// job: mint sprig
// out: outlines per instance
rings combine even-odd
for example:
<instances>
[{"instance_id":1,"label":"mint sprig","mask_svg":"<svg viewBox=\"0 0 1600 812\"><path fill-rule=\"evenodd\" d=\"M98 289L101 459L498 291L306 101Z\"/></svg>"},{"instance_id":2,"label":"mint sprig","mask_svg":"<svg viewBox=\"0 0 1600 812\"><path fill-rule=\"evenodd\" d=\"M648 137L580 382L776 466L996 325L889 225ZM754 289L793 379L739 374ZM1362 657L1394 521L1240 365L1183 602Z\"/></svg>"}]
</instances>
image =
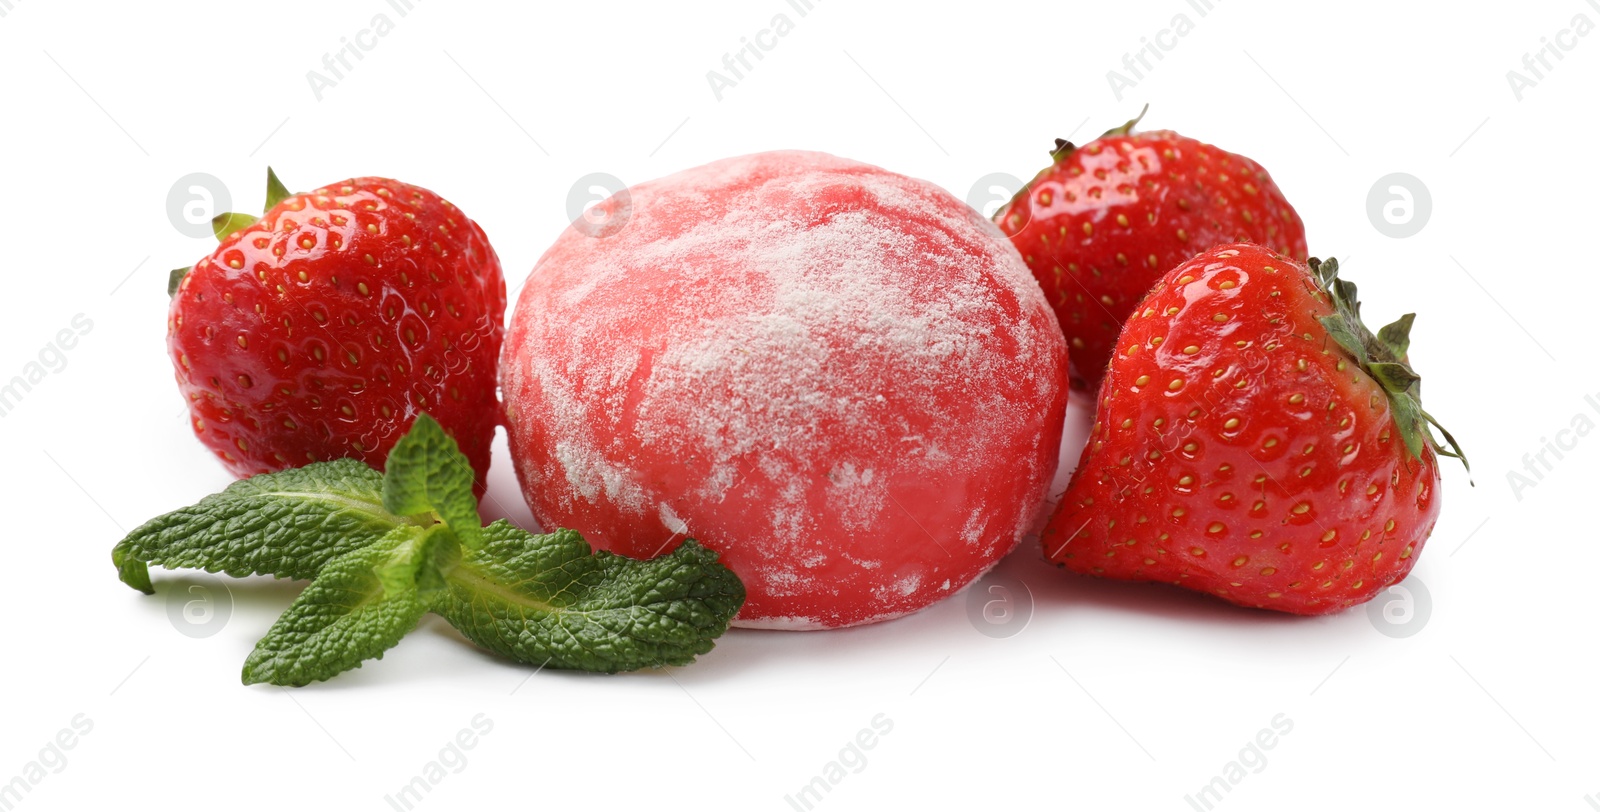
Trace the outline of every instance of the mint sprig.
<instances>
[{"instance_id":1,"label":"mint sprig","mask_svg":"<svg viewBox=\"0 0 1600 812\"><path fill-rule=\"evenodd\" d=\"M468 639L505 657L545 667L613 673L689 662L710 650L744 602L745 588L714 554L690 539L669 555L645 562L592 550L577 532L565 530L537 536L500 520L484 528L477 512L471 466L438 423L424 413L392 450L382 474L352 459L320 463L241 481L193 506L161 516L135 530L112 550L121 580L144 592L153 592L147 566L202 569L234 575L262 574L313 580L258 644L244 665L243 682L297 686L330 678L381 655L400 641L430 610L441 615Z\"/></svg>"},{"instance_id":2,"label":"mint sprig","mask_svg":"<svg viewBox=\"0 0 1600 812\"><path fill-rule=\"evenodd\" d=\"M475 472L455 443L431 418L423 414L416 425L422 425L424 418L431 427L415 428L393 447L386 462L387 475L382 480L382 499L384 508L395 515L425 515L445 524L460 542L471 549L481 546L482 525L473 491Z\"/></svg>"},{"instance_id":3,"label":"mint sprig","mask_svg":"<svg viewBox=\"0 0 1600 812\"><path fill-rule=\"evenodd\" d=\"M536 536L500 520L484 529L484 548L466 553L446 577L446 588L433 608L470 640L487 649L516 660L559 668L612 673L659 665L682 665L711 650L714 641L743 603L745 590L732 572L716 563L718 555L690 539L669 555L643 562L604 552L593 552L581 535L568 529Z\"/></svg>"},{"instance_id":4,"label":"mint sprig","mask_svg":"<svg viewBox=\"0 0 1600 812\"><path fill-rule=\"evenodd\" d=\"M401 527L371 545L350 552L331 561L276 622L247 658L243 670L243 682L301 686L358 667L367 659L378 658L414 628L429 609L429 603L415 583L416 575L425 568L426 558L439 552L439 534L412 527Z\"/></svg>"},{"instance_id":5,"label":"mint sprig","mask_svg":"<svg viewBox=\"0 0 1600 812\"><path fill-rule=\"evenodd\" d=\"M113 548L113 558L123 582L146 593L153 593L146 565L153 564L169 569L200 569L234 576L263 575L310 580L332 559L376 541L398 526L414 523L385 509L383 494L384 475L357 460L343 459L257 476L234 483L194 505L160 516L137 528Z\"/></svg>"}]
</instances>

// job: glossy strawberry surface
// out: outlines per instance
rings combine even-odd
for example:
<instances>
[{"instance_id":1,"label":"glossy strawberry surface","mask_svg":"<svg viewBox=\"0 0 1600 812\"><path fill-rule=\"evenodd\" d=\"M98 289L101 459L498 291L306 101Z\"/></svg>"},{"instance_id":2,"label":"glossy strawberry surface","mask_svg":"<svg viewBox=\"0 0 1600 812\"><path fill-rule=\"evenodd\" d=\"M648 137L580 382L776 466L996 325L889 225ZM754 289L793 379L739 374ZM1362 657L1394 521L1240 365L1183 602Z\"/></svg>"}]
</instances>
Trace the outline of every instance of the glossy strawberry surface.
<instances>
[{"instance_id":1,"label":"glossy strawberry surface","mask_svg":"<svg viewBox=\"0 0 1600 812\"><path fill-rule=\"evenodd\" d=\"M994 215L996 223L1010 237L1043 288L1068 340L1076 376L1093 386L1100 380L1121 324L1160 276L1199 252L1224 243L1254 242L1303 261L1308 253L1302 222L1264 168L1252 160L1167 130L1127 134L1125 126L1081 147L1059 145L1054 161Z\"/></svg>"},{"instance_id":2,"label":"glossy strawberry surface","mask_svg":"<svg viewBox=\"0 0 1600 812\"><path fill-rule=\"evenodd\" d=\"M1369 333L1372 358L1359 358L1331 336L1325 318L1338 317L1333 298L1314 274L1296 261L1255 245L1234 245L1205 252L1165 275L1128 320L1098 394L1098 415L1072 481L1043 537L1046 556L1069 570L1111 578L1168 582L1244 605L1304 614L1329 613L1368 600L1410 572L1440 513L1437 448L1422 421L1415 382L1409 378L1385 384L1369 373L1385 356L1405 356L1405 329L1381 331L1393 346L1380 347ZM1398 368L1383 367L1383 376L1392 379Z\"/></svg>"},{"instance_id":3,"label":"glossy strawberry surface","mask_svg":"<svg viewBox=\"0 0 1600 812\"><path fill-rule=\"evenodd\" d=\"M378 467L418 413L425 410L452 434L477 471L480 494L498 414L496 361L501 343L505 295L500 263L482 230L453 205L424 189L385 178L351 179L280 201L256 222L228 236L184 276L170 305L168 345L179 386L188 404L195 434L239 477L341 457L353 457Z\"/></svg>"}]
</instances>

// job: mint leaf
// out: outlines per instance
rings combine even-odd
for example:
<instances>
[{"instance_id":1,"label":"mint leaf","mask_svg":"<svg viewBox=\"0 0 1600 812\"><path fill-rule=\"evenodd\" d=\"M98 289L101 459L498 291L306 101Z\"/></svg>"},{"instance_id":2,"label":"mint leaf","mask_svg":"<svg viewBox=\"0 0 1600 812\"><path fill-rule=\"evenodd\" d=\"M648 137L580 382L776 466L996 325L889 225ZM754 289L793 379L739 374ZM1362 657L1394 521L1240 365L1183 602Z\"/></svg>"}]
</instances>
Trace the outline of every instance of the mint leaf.
<instances>
[{"instance_id":1,"label":"mint leaf","mask_svg":"<svg viewBox=\"0 0 1600 812\"><path fill-rule=\"evenodd\" d=\"M153 592L146 565L155 564L169 569L194 568L236 576L264 574L297 579L311 579L329 560L371 543L407 521L383 507L381 474L356 460L341 459L241 480L193 505L153 519L132 532L113 548L113 558L123 582L146 593Z\"/></svg>"},{"instance_id":2,"label":"mint leaf","mask_svg":"<svg viewBox=\"0 0 1600 812\"><path fill-rule=\"evenodd\" d=\"M426 414L419 414L409 432L396 443L386 461L382 489L382 501L388 511L397 515L434 514L452 530L466 547L475 548L481 545L482 524L473 493L475 474L471 464L437 422Z\"/></svg>"},{"instance_id":3,"label":"mint leaf","mask_svg":"<svg viewBox=\"0 0 1600 812\"><path fill-rule=\"evenodd\" d=\"M483 528L473 493L474 471L454 442L432 418L422 413L389 455L384 475L353 459L319 463L235 482L222 492L146 523L115 545L112 558L124 583L152 593L148 566L191 567L238 576L258 573L313 581L263 637L245 663L242 678L248 684L306 685L357 667L397 644L429 610L437 612L477 645L514 659L556 668L614 672L688 663L710 650L746 600L744 586L711 552L690 539L671 555L644 562L593 550L577 532L563 530L538 537L503 521Z\"/></svg>"},{"instance_id":4,"label":"mint leaf","mask_svg":"<svg viewBox=\"0 0 1600 812\"><path fill-rule=\"evenodd\" d=\"M377 658L400 641L428 611L429 597L444 585L438 573L455 554L459 546L442 526L426 531L414 526L401 526L371 545L347 553L328 563L258 643L244 665L242 677L244 684L265 683L287 686L299 686L326 679L359 666L367 659Z\"/></svg>"},{"instance_id":5,"label":"mint leaf","mask_svg":"<svg viewBox=\"0 0 1600 812\"><path fill-rule=\"evenodd\" d=\"M672 554L644 562L592 549L574 530L535 536L501 520L484 529L482 549L463 552L459 563L445 573L446 587L432 607L473 643L512 659L548 667L613 673L657 666L686 664L710 650L745 600L744 586L732 572L717 562L717 554L688 539Z\"/></svg>"},{"instance_id":6,"label":"mint leaf","mask_svg":"<svg viewBox=\"0 0 1600 812\"><path fill-rule=\"evenodd\" d=\"M131 587L147 594L153 594L155 590L149 576L148 566L146 562L137 558L122 543L113 548L113 562L118 570L119 579Z\"/></svg>"}]
</instances>

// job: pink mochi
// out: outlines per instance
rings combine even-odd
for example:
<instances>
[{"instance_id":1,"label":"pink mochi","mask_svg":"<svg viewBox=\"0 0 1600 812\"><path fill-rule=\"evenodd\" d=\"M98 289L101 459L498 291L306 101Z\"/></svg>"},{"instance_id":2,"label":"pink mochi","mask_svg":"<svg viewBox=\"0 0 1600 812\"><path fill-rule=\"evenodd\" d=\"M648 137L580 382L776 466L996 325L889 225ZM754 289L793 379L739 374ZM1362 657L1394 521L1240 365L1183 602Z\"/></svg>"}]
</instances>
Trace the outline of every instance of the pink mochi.
<instances>
[{"instance_id":1,"label":"pink mochi","mask_svg":"<svg viewBox=\"0 0 1600 812\"><path fill-rule=\"evenodd\" d=\"M916 611L965 587L1013 548L1034 521L1056 466L1067 397L1067 347L1042 291L1010 242L980 214L931 183L821 153L780 151L727 159L636 186L601 203L543 254L520 293L502 355L501 379L513 459L527 502L541 525L577 529L595 546L636 558L655 558L690 537L715 550L747 586L748 599L734 625L786 629L833 628L880 621Z\"/></svg>"}]
</instances>

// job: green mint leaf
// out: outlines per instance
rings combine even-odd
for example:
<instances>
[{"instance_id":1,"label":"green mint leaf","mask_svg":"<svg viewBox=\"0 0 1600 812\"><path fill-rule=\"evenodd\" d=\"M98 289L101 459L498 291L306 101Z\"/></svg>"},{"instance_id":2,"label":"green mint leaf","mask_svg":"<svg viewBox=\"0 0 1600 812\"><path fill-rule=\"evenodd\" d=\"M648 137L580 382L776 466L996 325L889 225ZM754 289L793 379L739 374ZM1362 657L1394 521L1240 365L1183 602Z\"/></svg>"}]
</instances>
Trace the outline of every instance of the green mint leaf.
<instances>
[{"instance_id":1,"label":"green mint leaf","mask_svg":"<svg viewBox=\"0 0 1600 812\"><path fill-rule=\"evenodd\" d=\"M460 562L446 573L446 589L435 599L432 607L466 637L482 647L518 661L555 668L613 673L657 666L686 664L710 650L745 600L745 588L736 576L717 561L718 555L689 539L671 554L644 562L604 552L595 553L576 531L564 530L536 536L500 520L484 529L482 549L463 551Z\"/></svg>"},{"instance_id":2,"label":"green mint leaf","mask_svg":"<svg viewBox=\"0 0 1600 812\"><path fill-rule=\"evenodd\" d=\"M437 572L457 554L458 546L447 529L438 526L426 531L414 526L401 526L371 545L349 552L328 563L261 640L246 660L242 675L244 684L267 683L284 686L299 686L330 678L381 656L410 632L427 612L431 594L418 587L424 573L431 573L435 584L443 586Z\"/></svg>"},{"instance_id":3,"label":"green mint leaf","mask_svg":"<svg viewBox=\"0 0 1600 812\"><path fill-rule=\"evenodd\" d=\"M407 516L430 513L449 526L465 547L475 548L481 545L482 525L473 491L475 473L470 463L436 421L425 413L418 415L410 431L395 444L386 461L382 489L382 504L393 514Z\"/></svg>"},{"instance_id":4,"label":"green mint leaf","mask_svg":"<svg viewBox=\"0 0 1600 812\"><path fill-rule=\"evenodd\" d=\"M120 544L113 548L113 562L118 570L119 577L123 582L131 587L147 594L154 594L154 589L149 574L147 562L134 557L132 551Z\"/></svg>"},{"instance_id":5,"label":"green mint leaf","mask_svg":"<svg viewBox=\"0 0 1600 812\"><path fill-rule=\"evenodd\" d=\"M146 565L153 564L169 569L194 568L236 576L264 574L297 579L310 579L331 559L374 542L407 520L384 509L381 474L356 460L342 459L243 479L191 506L157 517L134 530L113 549L113 560L124 583L149 594L152 590Z\"/></svg>"},{"instance_id":6,"label":"green mint leaf","mask_svg":"<svg viewBox=\"0 0 1600 812\"><path fill-rule=\"evenodd\" d=\"M459 541L453 532L443 525L435 524L425 532L420 541L408 548L403 548L375 570L386 596L396 596L405 593L418 593L426 604L445 588L444 571L454 567L460 556Z\"/></svg>"}]
</instances>

